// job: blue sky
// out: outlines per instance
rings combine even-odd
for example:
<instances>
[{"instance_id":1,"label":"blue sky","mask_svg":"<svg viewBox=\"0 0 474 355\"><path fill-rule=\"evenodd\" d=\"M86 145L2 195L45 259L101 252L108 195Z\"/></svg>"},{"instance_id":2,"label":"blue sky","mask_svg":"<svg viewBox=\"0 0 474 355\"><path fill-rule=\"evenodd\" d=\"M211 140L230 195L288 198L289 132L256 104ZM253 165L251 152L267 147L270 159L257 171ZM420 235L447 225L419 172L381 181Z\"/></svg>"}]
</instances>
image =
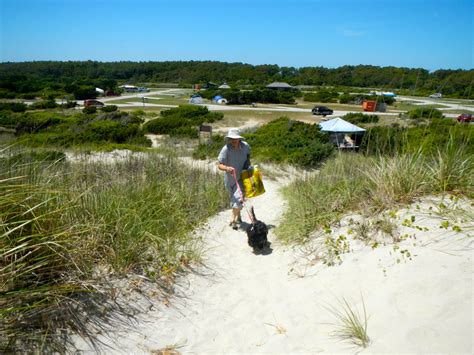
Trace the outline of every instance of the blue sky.
<instances>
[{"instance_id":1,"label":"blue sky","mask_svg":"<svg viewBox=\"0 0 474 355\"><path fill-rule=\"evenodd\" d=\"M210 60L299 67L312 66L335 67L361 64L429 69L473 69L474 0L285 0L195 0L0 0L0 61L74 60L122 61Z\"/></svg>"}]
</instances>

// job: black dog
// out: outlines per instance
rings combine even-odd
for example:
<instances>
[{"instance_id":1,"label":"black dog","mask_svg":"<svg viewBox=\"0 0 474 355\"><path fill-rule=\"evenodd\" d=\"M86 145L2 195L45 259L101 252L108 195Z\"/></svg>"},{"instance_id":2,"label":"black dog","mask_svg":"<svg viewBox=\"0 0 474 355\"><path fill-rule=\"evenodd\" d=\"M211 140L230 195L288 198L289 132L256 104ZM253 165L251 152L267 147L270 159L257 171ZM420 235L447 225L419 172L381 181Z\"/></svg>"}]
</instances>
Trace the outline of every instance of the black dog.
<instances>
[{"instance_id":1,"label":"black dog","mask_svg":"<svg viewBox=\"0 0 474 355\"><path fill-rule=\"evenodd\" d=\"M254 250L261 250L268 244L267 240L268 228L264 222L257 220L255 215L253 206L251 207L252 223L247 227L246 231L248 238L248 243Z\"/></svg>"}]
</instances>

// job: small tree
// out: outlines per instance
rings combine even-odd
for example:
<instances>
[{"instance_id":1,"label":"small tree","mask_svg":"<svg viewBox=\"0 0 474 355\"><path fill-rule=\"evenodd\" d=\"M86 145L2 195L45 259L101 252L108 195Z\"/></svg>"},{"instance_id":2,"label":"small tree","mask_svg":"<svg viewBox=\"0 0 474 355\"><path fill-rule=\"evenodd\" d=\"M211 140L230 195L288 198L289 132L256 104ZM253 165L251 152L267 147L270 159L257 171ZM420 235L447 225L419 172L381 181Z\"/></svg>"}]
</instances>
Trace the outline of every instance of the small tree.
<instances>
[{"instance_id":1,"label":"small tree","mask_svg":"<svg viewBox=\"0 0 474 355\"><path fill-rule=\"evenodd\" d=\"M97 108L94 106L87 106L89 107L85 107L82 111L83 113L88 114L93 114L97 113Z\"/></svg>"}]
</instances>

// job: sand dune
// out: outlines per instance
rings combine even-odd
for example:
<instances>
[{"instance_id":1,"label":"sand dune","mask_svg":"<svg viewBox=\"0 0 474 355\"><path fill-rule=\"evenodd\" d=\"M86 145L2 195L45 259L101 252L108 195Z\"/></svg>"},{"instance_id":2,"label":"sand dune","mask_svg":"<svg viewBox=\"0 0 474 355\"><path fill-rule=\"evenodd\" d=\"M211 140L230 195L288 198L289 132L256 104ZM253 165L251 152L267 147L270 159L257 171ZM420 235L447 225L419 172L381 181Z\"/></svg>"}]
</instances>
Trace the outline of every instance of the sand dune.
<instances>
[{"instance_id":1,"label":"sand dune","mask_svg":"<svg viewBox=\"0 0 474 355\"><path fill-rule=\"evenodd\" d=\"M272 227L277 226L285 207L279 188L285 182L266 180L266 194L248 201L255 206L257 217L270 225L271 252L266 255L255 255L247 244L245 232L232 230L228 225L230 211L224 211L209 220L206 227L198 232L204 247L204 266L178 279L174 296L167 302L157 299L145 300L139 293L129 297L128 302L143 303L141 308L152 309L140 315L134 323L98 336L99 340L110 347L102 347L106 354L125 354L156 353L160 349L169 348L184 354L281 354L352 353L471 354L473 350L473 277L473 221L444 213L436 213L440 199L426 199L406 210L400 210L392 220L398 225L397 234L403 240L395 246L381 238L376 248L354 239L352 229L360 216L346 216L330 235L346 235L350 250L333 266L326 266L321 261L321 243L315 242L304 247L290 247L282 245L275 239ZM356 347L337 337L338 321L330 309L335 306L340 309L344 298L353 310L362 314L364 302L368 317L368 335L371 341L367 348ZM89 345L77 338L76 345L86 353L96 352ZM470 209L469 201L458 201L457 205ZM454 202L447 200L446 205L451 204L450 210L454 210ZM441 227L443 221L449 221L449 227Z\"/></svg>"}]
</instances>

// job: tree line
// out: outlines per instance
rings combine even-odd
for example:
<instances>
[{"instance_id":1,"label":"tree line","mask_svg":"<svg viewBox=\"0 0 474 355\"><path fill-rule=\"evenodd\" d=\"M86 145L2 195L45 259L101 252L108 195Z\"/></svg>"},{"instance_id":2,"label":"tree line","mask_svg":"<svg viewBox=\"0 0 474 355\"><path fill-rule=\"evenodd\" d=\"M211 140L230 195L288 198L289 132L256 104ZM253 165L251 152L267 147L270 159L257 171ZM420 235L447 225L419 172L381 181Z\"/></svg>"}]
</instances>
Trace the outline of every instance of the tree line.
<instances>
[{"instance_id":1,"label":"tree line","mask_svg":"<svg viewBox=\"0 0 474 355\"><path fill-rule=\"evenodd\" d=\"M282 81L293 85L374 88L394 90L401 94L424 95L435 92L440 92L446 97L473 98L472 86L474 82L474 69L466 70L438 70L431 72L423 68L383 67L368 65L347 65L336 68L310 67L297 68L274 65L253 65L242 63L231 63L211 61L119 62L76 61L38 61L36 62L8 62L0 63L0 97L6 98L42 92L58 93L59 92L68 93L92 86L98 86L105 90L113 90L118 84L159 83L172 83L185 87L195 84L205 84L211 82L219 84L225 81L233 87L244 88L250 86L262 86L275 81Z\"/></svg>"}]
</instances>

